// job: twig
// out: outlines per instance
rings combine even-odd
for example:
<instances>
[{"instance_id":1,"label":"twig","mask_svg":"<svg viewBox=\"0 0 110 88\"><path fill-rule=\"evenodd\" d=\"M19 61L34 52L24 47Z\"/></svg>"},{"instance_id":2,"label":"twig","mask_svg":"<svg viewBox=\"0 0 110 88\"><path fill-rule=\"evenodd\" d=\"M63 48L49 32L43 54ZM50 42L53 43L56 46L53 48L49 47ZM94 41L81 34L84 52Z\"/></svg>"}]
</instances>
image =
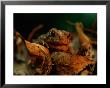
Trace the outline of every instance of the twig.
<instances>
[{"instance_id":1,"label":"twig","mask_svg":"<svg viewBox=\"0 0 110 88\"><path fill-rule=\"evenodd\" d=\"M28 41L31 41L33 36L39 29L43 28L43 25L41 24L39 25L32 30L28 37Z\"/></svg>"},{"instance_id":2,"label":"twig","mask_svg":"<svg viewBox=\"0 0 110 88\"><path fill-rule=\"evenodd\" d=\"M66 22L70 25L75 26L75 24L68 20Z\"/></svg>"},{"instance_id":3,"label":"twig","mask_svg":"<svg viewBox=\"0 0 110 88\"><path fill-rule=\"evenodd\" d=\"M97 32L96 32L91 29L87 30L88 29L83 30L97 35ZM66 22L71 25L74 26L75 26L75 23L70 22L72 21L67 20Z\"/></svg>"}]
</instances>

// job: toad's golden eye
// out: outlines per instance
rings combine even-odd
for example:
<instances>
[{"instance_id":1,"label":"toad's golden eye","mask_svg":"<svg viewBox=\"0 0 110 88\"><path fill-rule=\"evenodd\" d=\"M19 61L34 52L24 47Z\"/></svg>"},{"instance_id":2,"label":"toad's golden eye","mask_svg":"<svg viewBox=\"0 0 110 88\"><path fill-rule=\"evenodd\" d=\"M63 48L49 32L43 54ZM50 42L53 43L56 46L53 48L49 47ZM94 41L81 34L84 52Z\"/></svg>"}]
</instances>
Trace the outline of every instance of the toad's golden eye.
<instances>
[{"instance_id":1,"label":"toad's golden eye","mask_svg":"<svg viewBox=\"0 0 110 88\"><path fill-rule=\"evenodd\" d=\"M48 36L54 37L55 35L56 34L52 31L51 30L48 34Z\"/></svg>"}]
</instances>

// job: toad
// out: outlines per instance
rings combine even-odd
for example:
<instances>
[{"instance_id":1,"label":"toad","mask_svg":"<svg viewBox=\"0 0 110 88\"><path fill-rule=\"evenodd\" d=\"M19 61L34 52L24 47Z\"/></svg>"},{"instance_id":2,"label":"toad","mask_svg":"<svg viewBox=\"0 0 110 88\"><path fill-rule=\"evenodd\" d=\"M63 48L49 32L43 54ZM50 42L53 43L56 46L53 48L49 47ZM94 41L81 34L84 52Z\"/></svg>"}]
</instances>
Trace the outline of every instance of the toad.
<instances>
[{"instance_id":1,"label":"toad","mask_svg":"<svg viewBox=\"0 0 110 88\"><path fill-rule=\"evenodd\" d=\"M34 42L39 43L49 48L50 49L56 51L54 50L59 51L63 51L67 52L70 51L70 50L72 39L73 38L71 33L64 30L58 30L57 28L53 28L48 31L50 32L46 32L48 33L42 35L39 37L38 37L37 41Z\"/></svg>"}]
</instances>

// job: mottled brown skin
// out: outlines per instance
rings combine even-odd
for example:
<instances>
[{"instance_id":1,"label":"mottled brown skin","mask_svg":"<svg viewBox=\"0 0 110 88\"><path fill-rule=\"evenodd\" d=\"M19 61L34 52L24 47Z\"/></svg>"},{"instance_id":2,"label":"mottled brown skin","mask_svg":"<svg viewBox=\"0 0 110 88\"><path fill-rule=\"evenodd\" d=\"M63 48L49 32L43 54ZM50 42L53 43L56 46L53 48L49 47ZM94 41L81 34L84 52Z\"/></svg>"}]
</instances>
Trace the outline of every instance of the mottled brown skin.
<instances>
[{"instance_id":1,"label":"mottled brown skin","mask_svg":"<svg viewBox=\"0 0 110 88\"><path fill-rule=\"evenodd\" d=\"M71 33L63 30L59 30L55 28L52 28L47 34L47 40L46 38L47 43L50 43L56 45L66 45L72 41L72 37Z\"/></svg>"},{"instance_id":2,"label":"mottled brown skin","mask_svg":"<svg viewBox=\"0 0 110 88\"><path fill-rule=\"evenodd\" d=\"M48 33L45 34L40 36L37 40L36 43L39 43L51 49L59 51L68 51L70 47L70 45L69 45L72 41L72 34L69 32L63 30L59 30L55 28L51 28L53 29L50 29Z\"/></svg>"},{"instance_id":3,"label":"mottled brown skin","mask_svg":"<svg viewBox=\"0 0 110 88\"><path fill-rule=\"evenodd\" d=\"M49 46L52 50L56 51L60 51L69 52L70 46L68 45L57 45L49 44Z\"/></svg>"},{"instance_id":4,"label":"mottled brown skin","mask_svg":"<svg viewBox=\"0 0 110 88\"><path fill-rule=\"evenodd\" d=\"M72 65L70 63L72 55L70 53L60 52L56 52L52 53L52 54L51 58L52 56L52 61L54 65L55 71L56 69L56 74L59 75L70 75L74 73L73 70L70 65Z\"/></svg>"}]
</instances>

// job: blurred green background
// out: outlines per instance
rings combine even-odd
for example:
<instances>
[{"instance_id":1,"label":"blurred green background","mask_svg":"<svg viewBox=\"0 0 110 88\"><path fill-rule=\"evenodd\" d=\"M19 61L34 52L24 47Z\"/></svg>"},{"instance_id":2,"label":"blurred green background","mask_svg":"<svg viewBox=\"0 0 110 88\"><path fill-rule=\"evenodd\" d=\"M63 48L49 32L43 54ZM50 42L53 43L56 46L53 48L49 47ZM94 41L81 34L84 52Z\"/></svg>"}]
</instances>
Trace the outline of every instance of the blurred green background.
<instances>
[{"instance_id":1,"label":"blurred green background","mask_svg":"<svg viewBox=\"0 0 110 88\"><path fill-rule=\"evenodd\" d=\"M26 38L27 38L27 37L32 30L34 28L40 24L43 24L44 26L44 28L40 30L38 34L46 33L49 30L54 27L55 27L62 30L62 29L65 30L72 32L73 32L75 31L74 27L68 24L67 22L68 20L74 23L77 22L82 22L84 24L85 28L89 29L93 28L96 32L97 30L97 14L95 13L41 13L43 14L39 13L15 13L14 16L14 29L15 29L19 32Z\"/></svg>"}]
</instances>

